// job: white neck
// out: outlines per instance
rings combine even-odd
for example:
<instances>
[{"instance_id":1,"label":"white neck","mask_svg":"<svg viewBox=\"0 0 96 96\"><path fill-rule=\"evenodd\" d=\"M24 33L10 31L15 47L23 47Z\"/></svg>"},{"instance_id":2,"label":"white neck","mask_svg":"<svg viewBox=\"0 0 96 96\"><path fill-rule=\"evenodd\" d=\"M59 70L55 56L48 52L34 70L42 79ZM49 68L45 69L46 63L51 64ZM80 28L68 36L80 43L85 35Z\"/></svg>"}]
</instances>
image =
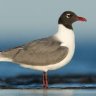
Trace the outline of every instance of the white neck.
<instances>
[{"instance_id":1,"label":"white neck","mask_svg":"<svg viewBox=\"0 0 96 96\"><path fill-rule=\"evenodd\" d=\"M64 25L60 24L59 24L58 28L58 32L54 35L57 39L65 45L68 46L72 46L70 45L75 43L75 38L73 30L66 28Z\"/></svg>"}]
</instances>

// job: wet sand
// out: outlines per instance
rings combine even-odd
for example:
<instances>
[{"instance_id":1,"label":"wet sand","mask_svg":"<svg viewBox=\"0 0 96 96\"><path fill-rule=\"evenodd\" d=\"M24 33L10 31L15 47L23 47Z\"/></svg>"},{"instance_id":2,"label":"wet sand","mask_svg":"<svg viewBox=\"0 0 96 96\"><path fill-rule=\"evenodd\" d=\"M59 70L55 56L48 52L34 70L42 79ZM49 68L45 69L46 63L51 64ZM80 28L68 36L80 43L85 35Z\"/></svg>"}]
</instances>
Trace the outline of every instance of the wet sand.
<instances>
[{"instance_id":1,"label":"wet sand","mask_svg":"<svg viewBox=\"0 0 96 96\"><path fill-rule=\"evenodd\" d=\"M0 96L96 96L96 89L46 89L48 90L40 89L1 89L0 92Z\"/></svg>"}]
</instances>

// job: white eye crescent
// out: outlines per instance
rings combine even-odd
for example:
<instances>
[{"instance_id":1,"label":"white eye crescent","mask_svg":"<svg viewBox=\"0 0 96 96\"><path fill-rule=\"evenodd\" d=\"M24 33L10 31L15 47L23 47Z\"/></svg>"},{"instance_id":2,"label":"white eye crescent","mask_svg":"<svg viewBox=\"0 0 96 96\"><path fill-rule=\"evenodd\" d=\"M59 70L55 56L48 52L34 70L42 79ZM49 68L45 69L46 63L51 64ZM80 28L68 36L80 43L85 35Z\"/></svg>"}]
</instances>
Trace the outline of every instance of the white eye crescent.
<instances>
[{"instance_id":1,"label":"white eye crescent","mask_svg":"<svg viewBox=\"0 0 96 96\"><path fill-rule=\"evenodd\" d=\"M66 14L66 18L70 18L71 15L70 14Z\"/></svg>"}]
</instances>

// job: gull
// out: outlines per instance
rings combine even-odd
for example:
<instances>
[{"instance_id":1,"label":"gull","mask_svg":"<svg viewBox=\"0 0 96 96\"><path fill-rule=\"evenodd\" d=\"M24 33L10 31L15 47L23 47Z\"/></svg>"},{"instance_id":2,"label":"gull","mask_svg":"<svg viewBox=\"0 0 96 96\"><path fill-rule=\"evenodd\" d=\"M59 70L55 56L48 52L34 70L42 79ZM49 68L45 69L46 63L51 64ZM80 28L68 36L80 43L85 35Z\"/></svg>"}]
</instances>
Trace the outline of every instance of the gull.
<instances>
[{"instance_id":1,"label":"gull","mask_svg":"<svg viewBox=\"0 0 96 96\"><path fill-rule=\"evenodd\" d=\"M75 35L73 29L72 24L77 21L88 21L83 17L77 16L74 12L70 11L64 11L59 18L58 23L58 30L54 35L44 38L42 38L37 40L31 41L23 45L3 51L0 52L0 61L4 61L11 62L18 64L25 68L29 68L31 69L43 71L43 86L44 88L48 88L48 81L47 72L51 70L55 70L64 66L70 62L74 54L75 48Z\"/></svg>"}]
</instances>

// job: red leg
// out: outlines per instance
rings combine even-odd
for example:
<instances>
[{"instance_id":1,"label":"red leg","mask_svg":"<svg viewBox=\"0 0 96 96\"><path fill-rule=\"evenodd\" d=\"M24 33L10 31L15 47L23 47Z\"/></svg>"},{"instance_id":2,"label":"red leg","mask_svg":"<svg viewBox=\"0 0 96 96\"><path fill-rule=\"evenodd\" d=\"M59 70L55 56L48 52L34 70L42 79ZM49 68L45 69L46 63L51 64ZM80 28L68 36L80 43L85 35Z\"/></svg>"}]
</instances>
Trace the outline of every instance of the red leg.
<instances>
[{"instance_id":1,"label":"red leg","mask_svg":"<svg viewBox=\"0 0 96 96\"><path fill-rule=\"evenodd\" d=\"M46 88L48 88L48 78L47 73L46 71L45 76Z\"/></svg>"},{"instance_id":2,"label":"red leg","mask_svg":"<svg viewBox=\"0 0 96 96\"><path fill-rule=\"evenodd\" d=\"M43 87L45 88L46 83L45 80L45 72L43 72Z\"/></svg>"},{"instance_id":3,"label":"red leg","mask_svg":"<svg viewBox=\"0 0 96 96\"><path fill-rule=\"evenodd\" d=\"M47 72L43 72L43 87L47 89L48 87L48 81Z\"/></svg>"}]
</instances>

